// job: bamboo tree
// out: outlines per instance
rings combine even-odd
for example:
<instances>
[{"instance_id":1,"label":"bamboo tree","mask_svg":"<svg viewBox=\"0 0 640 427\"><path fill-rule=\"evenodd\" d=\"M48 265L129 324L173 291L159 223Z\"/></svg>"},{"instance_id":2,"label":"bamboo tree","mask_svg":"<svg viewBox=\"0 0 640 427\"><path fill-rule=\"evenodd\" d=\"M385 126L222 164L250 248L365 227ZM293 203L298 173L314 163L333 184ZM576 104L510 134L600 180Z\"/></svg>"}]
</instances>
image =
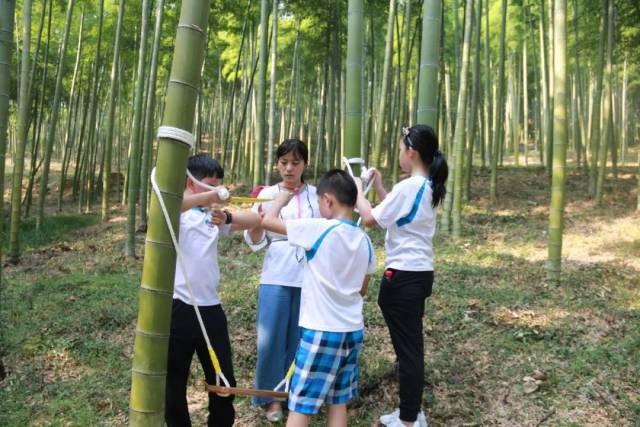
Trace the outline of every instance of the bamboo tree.
<instances>
[{"instance_id":1,"label":"bamboo tree","mask_svg":"<svg viewBox=\"0 0 640 427\"><path fill-rule=\"evenodd\" d=\"M50 164L53 147L58 121L62 83L62 78L65 72L65 61L67 50L71 22L75 0L68 0L63 39L61 47L55 87L54 92L54 99L45 141L44 157L40 181L36 222L36 227L39 231L44 221L44 204L47 192Z\"/></svg>"},{"instance_id":2,"label":"bamboo tree","mask_svg":"<svg viewBox=\"0 0 640 427\"><path fill-rule=\"evenodd\" d=\"M100 95L102 67L101 61L102 38L104 18L104 0L99 0L98 23L98 28L94 66L93 85L89 111L89 127L87 136L86 157L86 162L84 166L84 182L81 186L81 196L79 202L79 213L84 202L87 214L91 208L93 193L93 187L95 176L95 171L93 165L93 155L97 151L98 139L98 130L97 126L99 99Z\"/></svg>"},{"instance_id":3,"label":"bamboo tree","mask_svg":"<svg viewBox=\"0 0 640 427\"><path fill-rule=\"evenodd\" d=\"M627 126L627 95L628 73L627 66L628 60L626 52L625 57L623 69L623 82L621 100L620 125L619 134L621 142L621 161L623 165L626 160L628 147L627 146L627 139L628 135Z\"/></svg>"},{"instance_id":4,"label":"bamboo tree","mask_svg":"<svg viewBox=\"0 0 640 427\"><path fill-rule=\"evenodd\" d=\"M439 88L438 83L438 74L440 67L440 57L442 17L442 0L424 0L423 6L422 23L422 34L420 60L420 66L418 90L418 96L417 119L418 123L431 126L437 130L438 107L437 109Z\"/></svg>"},{"instance_id":5,"label":"bamboo tree","mask_svg":"<svg viewBox=\"0 0 640 427\"><path fill-rule=\"evenodd\" d=\"M0 235L3 242L5 241L4 232L4 188L5 166L8 136L9 111L10 97L10 88L11 84L10 73L13 39L13 26L15 14L15 0L0 0ZM0 369L3 365L2 358L5 354L4 330L4 326L0 325ZM0 245L0 300L1 302L4 285L2 275L2 245Z\"/></svg>"},{"instance_id":6,"label":"bamboo tree","mask_svg":"<svg viewBox=\"0 0 640 427\"><path fill-rule=\"evenodd\" d=\"M383 71L379 100L378 116L373 151L373 163L374 167L379 168L381 163L382 148L387 110L388 101L387 97L389 81L389 72L392 60L393 40L393 29L395 17L396 4L396 0L390 0L389 5L389 9L385 48Z\"/></svg>"},{"instance_id":7,"label":"bamboo tree","mask_svg":"<svg viewBox=\"0 0 640 427\"><path fill-rule=\"evenodd\" d=\"M127 207L126 256L131 257L135 257L135 234L136 206L138 199L139 181L140 177L137 165L138 165L141 152L141 140L142 118L145 78L146 43L148 31L148 20L150 5L150 0L143 0L142 7L142 19L139 52L137 70L137 78L135 90L133 121L130 142L131 146L131 150L128 162L129 168Z\"/></svg>"},{"instance_id":8,"label":"bamboo tree","mask_svg":"<svg viewBox=\"0 0 640 427\"><path fill-rule=\"evenodd\" d=\"M555 0L548 0L548 6L547 10L548 14L547 24L548 28L547 32L549 41L548 46L549 54L547 66L549 70L548 75L549 77L548 82L549 88L548 93L549 97L548 108L549 106L546 146L546 164L549 174L552 174L553 151L553 141L554 101L554 79L553 75L554 69L554 26L553 24L555 19L554 14L554 4Z\"/></svg>"},{"instance_id":9,"label":"bamboo tree","mask_svg":"<svg viewBox=\"0 0 640 427\"><path fill-rule=\"evenodd\" d=\"M465 20L461 64L459 89L458 96L456 120L456 127L454 139L455 164L452 216L452 233L454 238L458 238L461 234L462 195L464 156L464 148L466 137L467 86L467 82L472 25L472 19L474 7L474 0L467 0L465 10Z\"/></svg>"},{"instance_id":10,"label":"bamboo tree","mask_svg":"<svg viewBox=\"0 0 640 427\"><path fill-rule=\"evenodd\" d=\"M346 70L346 99L345 122L345 140L344 155L348 158L360 157L361 152L362 122L362 95L361 90L363 66L362 57L363 19L364 14L363 7L363 0L349 0L348 5L347 59ZM354 165L354 175L360 176L360 169L359 165Z\"/></svg>"},{"instance_id":11,"label":"bamboo tree","mask_svg":"<svg viewBox=\"0 0 640 427\"><path fill-rule=\"evenodd\" d=\"M601 134L601 103L603 87L603 76L604 64L605 46L607 42L608 25L607 24L607 0L602 0L602 5L601 36L599 40L599 45L595 70L596 73L595 90L592 102L591 125L589 128L589 147L592 154L591 162L589 170L589 194L595 197L596 190L599 150Z\"/></svg>"},{"instance_id":12,"label":"bamboo tree","mask_svg":"<svg viewBox=\"0 0 640 427\"><path fill-rule=\"evenodd\" d=\"M522 63L522 79L523 101L523 134L524 156L524 161L526 167L528 164L528 158L529 154L528 150L529 140L529 102L528 83L527 38L526 32L523 42Z\"/></svg>"},{"instance_id":13,"label":"bamboo tree","mask_svg":"<svg viewBox=\"0 0 640 427\"><path fill-rule=\"evenodd\" d=\"M39 96L36 100L36 105L34 109L34 114L35 122L32 134L31 158L28 185L25 198L23 202L24 206L24 213L25 217L29 217L31 208L33 188L35 181L35 177L39 169L38 158L41 136L41 132L45 115L45 97L47 90L47 83L48 79L50 43L52 38L51 33L53 2L49 0L49 5L47 15L47 34L44 53L43 69L40 75L40 85ZM37 52L31 70L35 70L36 64L38 57ZM34 80L32 75L32 81L30 87L30 92L32 91ZM43 4L43 15L46 5L46 0Z\"/></svg>"},{"instance_id":14,"label":"bamboo tree","mask_svg":"<svg viewBox=\"0 0 640 427\"><path fill-rule=\"evenodd\" d=\"M22 13L23 21L22 55L20 73L20 88L18 104L17 137L17 144L16 151L14 155L14 166L12 178L11 209L10 242L9 255L13 262L18 262L20 255L20 234L22 181L24 169L24 154L27 141L30 101L29 85L30 43L31 21L31 0L24 0Z\"/></svg>"},{"instance_id":15,"label":"bamboo tree","mask_svg":"<svg viewBox=\"0 0 640 427\"><path fill-rule=\"evenodd\" d=\"M606 175L607 152L609 144L613 143L611 136L612 132L612 93L613 29L613 0L607 0L607 53L606 68L603 86L603 128L601 132L601 140L598 155L598 168L596 188L595 199L597 206L602 206L603 202L603 188Z\"/></svg>"},{"instance_id":16,"label":"bamboo tree","mask_svg":"<svg viewBox=\"0 0 640 427\"><path fill-rule=\"evenodd\" d=\"M539 34L540 50L540 79L541 93L539 94L541 111L540 115L541 119L540 134L540 159L541 163L546 164L545 159L546 154L548 159L549 133L548 129L551 125L551 117L549 105L549 69L547 66L547 43L545 33L544 15L545 17L544 0L540 0Z\"/></svg>"},{"instance_id":17,"label":"bamboo tree","mask_svg":"<svg viewBox=\"0 0 640 427\"><path fill-rule=\"evenodd\" d=\"M554 97L553 156L552 182L549 227L547 276L550 281L556 282L560 280L563 231L563 223L565 199L565 175L567 140L567 103L566 40L566 0L555 0L553 25L554 43L554 71Z\"/></svg>"},{"instance_id":18,"label":"bamboo tree","mask_svg":"<svg viewBox=\"0 0 640 427\"><path fill-rule=\"evenodd\" d=\"M463 194L463 201L468 201L469 199L475 141L477 138L482 146L481 139L477 134L478 116L477 114L480 109L478 107L480 87L480 57L481 45L480 34L482 11L482 0L478 0L477 10L475 14L474 25L474 53L472 77L472 96L469 108L470 116L467 125L468 144L469 146L464 171Z\"/></svg>"},{"instance_id":19,"label":"bamboo tree","mask_svg":"<svg viewBox=\"0 0 640 427\"><path fill-rule=\"evenodd\" d=\"M491 162L490 198L493 203L497 200L497 171L500 149L500 142L502 138L503 132L500 128L502 126L504 115L504 83L505 51L506 23L507 15L507 0L502 0L502 15L500 40L499 55L498 74L496 102L497 108L497 112L494 116L493 135L493 150Z\"/></svg>"},{"instance_id":20,"label":"bamboo tree","mask_svg":"<svg viewBox=\"0 0 640 427\"><path fill-rule=\"evenodd\" d=\"M164 0L158 0L156 7L156 18L154 38L147 87L147 96L144 122L145 126L144 135L142 139L143 148L140 175L140 224L139 229L146 231L147 227L147 213L149 181L154 135L156 100L156 84L157 78L159 49L161 38L164 9ZM201 95L198 99L202 99Z\"/></svg>"},{"instance_id":21,"label":"bamboo tree","mask_svg":"<svg viewBox=\"0 0 640 427\"><path fill-rule=\"evenodd\" d=\"M240 44L236 61L234 67L234 77L232 82L230 99L228 102L228 111L223 133L221 159L221 163L224 167L226 165L228 144L230 137L230 133L233 126L232 124L234 115L235 100L235 96L238 84L238 77L242 56L244 43L245 41L248 21L252 3L253 0L249 0L247 4L242 30Z\"/></svg>"},{"instance_id":22,"label":"bamboo tree","mask_svg":"<svg viewBox=\"0 0 640 427\"><path fill-rule=\"evenodd\" d=\"M490 50L490 27L489 23L490 1L486 0L485 25L485 40L483 52L484 60L485 85L484 86L484 116L485 130L484 135L485 141L484 145L485 149L482 153L482 166L484 169L487 156L489 161L491 161L492 153L491 147L492 137L492 107L493 103L491 102L492 90L492 84Z\"/></svg>"},{"instance_id":23,"label":"bamboo tree","mask_svg":"<svg viewBox=\"0 0 640 427\"><path fill-rule=\"evenodd\" d=\"M267 51L268 27L268 21L269 9L268 0L261 0L260 17L260 41L259 64L258 76L257 99L257 134L254 157L253 182L254 187L263 182L265 177L264 168L265 127L266 93Z\"/></svg>"},{"instance_id":24,"label":"bamboo tree","mask_svg":"<svg viewBox=\"0 0 640 427\"><path fill-rule=\"evenodd\" d=\"M273 157L274 145L276 138L276 91L277 69L278 28L278 0L273 0L272 9L272 20L271 61L270 84L269 117L269 125L268 137L266 141L267 147L266 184L270 186L271 180L271 174L273 167Z\"/></svg>"},{"instance_id":25,"label":"bamboo tree","mask_svg":"<svg viewBox=\"0 0 640 427\"><path fill-rule=\"evenodd\" d=\"M107 108L107 130L105 143L104 162L104 170L102 184L101 217L102 221L107 221L109 216L109 198L111 190L111 170L113 141L114 137L116 103L119 96L118 89L118 73L122 27L125 7L125 0L119 0L118 14L114 44L113 58L110 79L110 95Z\"/></svg>"},{"instance_id":26,"label":"bamboo tree","mask_svg":"<svg viewBox=\"0 0 640 427\"><path fill-rule=\"evenodd\" d=\"M335 39L337 39L335 3L331 1L331 15L334 19L331 20L330 42L327 49L329 53L328 58L329 63L328 66L327 97L326 126L327 132L326 137L325 148L323 151L323 159L324 169L327 170L332 167L331 161L333 154L333 144L335 140L335 96L336 88L335 79L337 71L336 70L334 52Z\"/></svg>"},{"instance_id":27,"label":"bamboo tree","mask_svg":"<svg viewBox=\"0 0 640 427\"><path fill-rule=\"evenodd\" d=\"M139 307L133 358L130 409L130 426L164 425L164 402L168 341L174 276L176 261L175 253L157 197L153 194L151 200L148 228L139 300ZM171 75L167 90L166 103L162 124L192 132L200 75L204 55L209 8L209 1L183 0L176 37ZM158 148L156 180L164 198L173 229L177 230L180 206L184 184L187 158L190 150L188 145L166 138L160 138Z\"/></svg>"},{"instance_id":28,"label":"bamboo tree","mask_svg":"<svg viewBox=\"0 0 640 427\"><path fill-rule=\"evenodd\" d=\"M638 167L636 175L636 180L638 184L637 187L637 203L636 210L640 212L640 149L637 154L638 158Z\"/></svg>"}]
</instances>

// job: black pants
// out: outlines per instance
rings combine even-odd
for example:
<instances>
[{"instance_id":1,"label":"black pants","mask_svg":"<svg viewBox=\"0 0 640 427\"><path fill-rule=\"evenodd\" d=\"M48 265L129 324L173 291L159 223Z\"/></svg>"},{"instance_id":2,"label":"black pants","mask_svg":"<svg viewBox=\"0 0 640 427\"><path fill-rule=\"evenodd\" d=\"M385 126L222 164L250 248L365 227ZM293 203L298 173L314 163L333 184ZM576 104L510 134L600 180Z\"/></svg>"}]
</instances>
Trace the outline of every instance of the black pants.
<instances>
[{"instance_id":1,"label":"black pants","mask_svg":"<svg viewBox=\"0 0 640 427\"><path fill-rule=\"evenodd\" d=\"M433 271L414 272L389 269L385 271L381 282L378 302L388 327L398 362L400 403L400 419L409 422L415 422L421 407L422 395L424 380L424 350L422 320L424 314L425 300L431 293L433 282Z\"/></svg>"},{"instance_id":2,"label":"black pants","mask_svg":"<svg viewBox=\"0 0 640 427\"><path fill-rule=\"evenodd\" d=\"M169 427L191 426L186 397L186 389L193 353L196 352L204 371L207 383L215 385L215 373L212 366L204 338L197 321L194 307L174 298L173 303L168 358L165 409L165 421ZM221 305L213 306L200 306L200 312L213 348L219 360L222 371L233 388L236 384L233 372L231 350L228 333L226 317ZM233 405L233 395L226 397L221 397L214 393L209 393L209 409L208 426L224 427L233 425L235 416Z\"/></svg>"}]
</instances>

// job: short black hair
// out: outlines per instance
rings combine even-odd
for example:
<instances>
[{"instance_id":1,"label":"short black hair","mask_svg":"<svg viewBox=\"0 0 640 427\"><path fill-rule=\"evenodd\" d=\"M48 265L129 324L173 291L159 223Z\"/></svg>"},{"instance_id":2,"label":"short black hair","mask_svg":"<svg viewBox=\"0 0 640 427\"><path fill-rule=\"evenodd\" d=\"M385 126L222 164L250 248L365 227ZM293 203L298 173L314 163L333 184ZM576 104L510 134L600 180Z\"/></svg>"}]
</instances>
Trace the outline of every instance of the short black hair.
<instances>
[{"instance_id":1,"label":"short black hair","mask_svg":"<svg viewBox=\"0 0 640 427\"><path fill-rule=\"evenodd\" d=\"M354 179L349 174L342 170L338 169L332 169L322 175L317 185L317 192L319 196L329 192L335 196L339 203L353 208L356 204L357 198L357 188Z\"/></svg>"},{"instance_id":2,"label":"short black hair","mask_svg":"<svg viewBox=\"0 0 640 427\"><path fill-rule=\"evenodd\" d=\"M301 140L297 138L290 138L282 142L278 147L276 151L276 158L278 159L284 156L290 152L293 152L296 157L302 159L306 165L308 162L308 149L305 143Z\"/></svg>"},{"instance_id":3,"label":"short black hair","mask_svg":"<svg viewBox=\"0 0 640 427\"><path fill-rule=\"evenodd\" d=\"M208 154L201 153L189 157L187 167L190 173L198 180L211 177L220 179L224 179L224 170L217 160L213 159Z\"/></svg>"}]
</instances>

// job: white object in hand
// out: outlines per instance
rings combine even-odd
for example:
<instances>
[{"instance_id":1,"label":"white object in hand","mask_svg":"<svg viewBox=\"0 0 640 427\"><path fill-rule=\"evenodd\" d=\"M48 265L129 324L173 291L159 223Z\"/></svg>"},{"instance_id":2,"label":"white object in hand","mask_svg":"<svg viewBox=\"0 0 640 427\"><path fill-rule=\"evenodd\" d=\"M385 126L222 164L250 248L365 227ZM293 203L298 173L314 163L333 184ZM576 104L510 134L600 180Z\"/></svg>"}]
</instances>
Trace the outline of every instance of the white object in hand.
<instances>
[{"instance_id":1,"label":"white object in hand","mask_svg":"<svg viewBox=\"0 0 640 427\"><path fill-rule=\"evenodd\" d=\"M220 200L224 201L228 199L229 199L230 195L229 191L224 187L220 186L218 187L216 187Z\"/></svg>"}]
</instances>

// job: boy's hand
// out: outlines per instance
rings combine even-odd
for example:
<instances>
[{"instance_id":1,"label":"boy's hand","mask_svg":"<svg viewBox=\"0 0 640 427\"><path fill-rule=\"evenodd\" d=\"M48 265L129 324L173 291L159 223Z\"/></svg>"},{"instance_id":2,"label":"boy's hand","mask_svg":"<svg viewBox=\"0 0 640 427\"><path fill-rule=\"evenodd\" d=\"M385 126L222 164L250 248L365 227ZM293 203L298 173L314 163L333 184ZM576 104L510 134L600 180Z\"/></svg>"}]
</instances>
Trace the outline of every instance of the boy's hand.
<instances>
[{"instance_id":1,"label":"boy's hand","mask_svg":"<svg viewBox=\"0 0 640 427\"><path fill-rule=\"evenodd\" d=\"M217 226L221 226L225 224L226 220L226 213L221 210L216 209L211 211L211 221Z\"/></svg>"},{"instance_id":2,"label":"boy's hand","mask_svg":"<svg viewBox=\"0 0 640 427\"><path fill-rule=\"evenodd\" d=\"M208 205L219 204L227 204L229 201L229 199L222 200L217 190L211 190L200 194L203 194L206 200L206 204Z\"/></svg>"},{"instance_id":3,"label":"boy's hand","mask_svg":"<svg viewBox=\"0 0 640 427\"><path fill-rule=\"evenodd\" d=\"M292 199L295 194L295 192L291 191L280 191L276 196L273 201L273 205L278 207L281 208L287 205L291 199Z\"/></svg>"}]
</instances>

